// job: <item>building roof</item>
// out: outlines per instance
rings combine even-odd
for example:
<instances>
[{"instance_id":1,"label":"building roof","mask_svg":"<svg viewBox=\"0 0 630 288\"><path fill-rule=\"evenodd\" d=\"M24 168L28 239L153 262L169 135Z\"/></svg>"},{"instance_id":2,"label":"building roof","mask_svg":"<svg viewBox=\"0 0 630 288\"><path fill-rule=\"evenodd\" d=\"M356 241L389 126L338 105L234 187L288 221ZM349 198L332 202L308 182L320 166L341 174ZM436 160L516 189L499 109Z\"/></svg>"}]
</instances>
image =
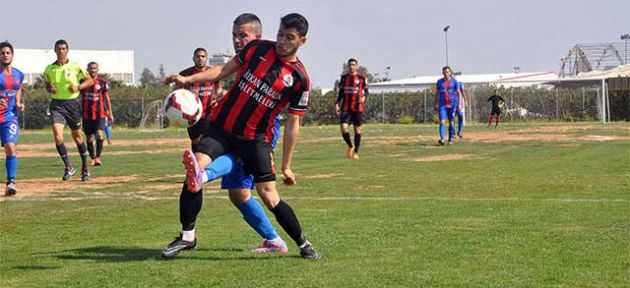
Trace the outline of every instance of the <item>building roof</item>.
<instances>
[{"instance_id":1,"label":"building roof","mask_svg":"<svg viewBox=\"0 0 630 288\"><path fill-rule=\"evenodd\" d=\"M87 63L93 61L99 64L99 72L105 74L131 74L130 81L124 81L133 83L134 67L134 51L130 50L85 50L71 49L68 54L68 59L77 62L82 68L86 69ZM52 49L15 49L13 62L12 65L26 74L37 75L42 74L46 66L52 63L56 60L56 55Z\"/></svg>"}]
</instances>

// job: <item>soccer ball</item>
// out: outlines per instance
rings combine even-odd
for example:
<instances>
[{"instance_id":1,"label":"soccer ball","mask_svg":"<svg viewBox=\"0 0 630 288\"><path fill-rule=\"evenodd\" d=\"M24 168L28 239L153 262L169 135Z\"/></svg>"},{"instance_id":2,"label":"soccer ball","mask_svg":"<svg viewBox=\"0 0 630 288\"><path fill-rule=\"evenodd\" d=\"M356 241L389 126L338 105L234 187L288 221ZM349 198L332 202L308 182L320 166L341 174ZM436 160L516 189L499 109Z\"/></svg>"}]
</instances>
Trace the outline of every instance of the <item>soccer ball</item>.
<instances>
[{"instance_id":1,"label":"soccer ball","mask_svg":"<svg viewBox=\"0 0 630 288\"><path fill-rule=\"evenodd\" d=\"M171 124L180 127L190 127L197 123L201 117L203 108L200 99L190 91L185 89L178 89L171 92L164 100L164 111Z\"/></svg>"}]
</instances>

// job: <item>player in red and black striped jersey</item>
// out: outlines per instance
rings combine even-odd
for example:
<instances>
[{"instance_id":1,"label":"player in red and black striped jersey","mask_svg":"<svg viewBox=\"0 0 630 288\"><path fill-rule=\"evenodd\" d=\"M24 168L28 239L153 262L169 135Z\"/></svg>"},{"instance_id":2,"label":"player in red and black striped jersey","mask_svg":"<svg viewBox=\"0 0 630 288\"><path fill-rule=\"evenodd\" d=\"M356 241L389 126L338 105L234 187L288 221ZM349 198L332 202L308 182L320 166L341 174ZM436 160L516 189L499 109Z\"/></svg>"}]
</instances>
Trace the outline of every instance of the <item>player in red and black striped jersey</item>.
<instances>
[{"instance_id":1,"label":"player in red and black striped jersey","mask_svg":"<svg viewBox=\"0 0 630 288\"><path fill-rule=\"evenodd\" d=\"M243 161L246 172L253 174L257 192L265 204L275 216L281 226L300 248L300 253L303 258L317 259L321 257L304 235L296 215L288 204L280 199L275 182L275 170L271 147L272 133L275 118L285 107L289 106L283 141L283 154L282 169L285 185L294 185L296 181L290 166L299 131L299 117L306 112L311 82L305 68L297 56L298 49L306 43L308 23L304 17L298 14L289 14L281 19L276 42L261 40L250 41L229 63L188 77L173 75L166 78L165 83L175 82L181 85L197 82L211 81L215 82L237 73L236 80L226 95L220 99L211 116L211 124L196 147L194 155L189 149L183 154L187 177L185 185L190 192L197 193L202 190L201 175L204 168L214 159L226 153L237 153ZM180 207L185 210L194 208Z\"/></svg>"},{"instance_id":2,"label":"player in red and black striped jersey","mask_svg":"<svg viewBox=\"0 0 630 288\"><path fill-rule=\"evenodd\" d=\"M349 73L343 75L339 81L338 96L335 106L336 113L340 115L340 127L342 136L348 147L346 153L346 158L359 160L359 149L361 141L361 133L362 117L364 110L365 97L369 94L367 80L365 76L358 73L358 61L352 58L347 61ZM347 128L351 122L354 128L354 147Z\"/></svg>"},{"instance_id":3,"label":"player in red and black striped jersey","mask_svg":"<svg viewBox=\"0 0 630 288\"><path fill-rule=\"evenodd\" d=\"M183 88L187 89L200 98L203 108L201 119L194 125L188 128L188 134L191 141L191 145L196 145L205 130L209 124L211 112L216 103L218 97L222 92L222 87L221 82L211 82L198 83L192 83L183 87L177 84L176 89ZM190 67L178 73L183 76L190 76L204 71L213 67L207 66L208 56L206 49L200 47L194 50L193 57L194 66Z\"/></svg>"},{"instance_id":4,"label":"player in red and black striped jersey","mask_svg":"<svg viewBox=\"0 0 630 288\"><path fill-rule=\"evenodd\" d=\"M110 108L111 104L109 93L109 85L107 79L103 78L98 75L99 69L99 65L95 62L90 62L87 67L88 73L93 80L93 85L80 90L83 114L83 130L86 136L87 146L92 165L98 166L102 164L101 157L103 148L104 136L103 132L106 119L113 123L114 117ZM96 142L96 152L95 149L94 142Z\"/></svg>"}]
</instances>

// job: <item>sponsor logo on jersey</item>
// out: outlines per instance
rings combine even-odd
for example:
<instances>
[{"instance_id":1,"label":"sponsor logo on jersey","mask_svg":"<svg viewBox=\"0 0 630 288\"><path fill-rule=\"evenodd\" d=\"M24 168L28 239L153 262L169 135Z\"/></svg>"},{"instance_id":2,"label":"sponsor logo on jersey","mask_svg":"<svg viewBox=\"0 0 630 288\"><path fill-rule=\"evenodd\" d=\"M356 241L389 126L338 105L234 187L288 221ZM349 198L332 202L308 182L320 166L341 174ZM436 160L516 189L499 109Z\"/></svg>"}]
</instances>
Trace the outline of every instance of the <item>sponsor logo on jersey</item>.
<instances>
[{"instance_id":1,"label":"sponsor logo on jersey","mask_svg":"<svg viewBox=\"0 0 630 288\"><path fill-rule=\"evenodd\" d=\"M286 86L284 87L289 87L293 86L294 79L293 78L291 74L287 74L283 76L283 84Z\"/></svg>"}]
</instances>

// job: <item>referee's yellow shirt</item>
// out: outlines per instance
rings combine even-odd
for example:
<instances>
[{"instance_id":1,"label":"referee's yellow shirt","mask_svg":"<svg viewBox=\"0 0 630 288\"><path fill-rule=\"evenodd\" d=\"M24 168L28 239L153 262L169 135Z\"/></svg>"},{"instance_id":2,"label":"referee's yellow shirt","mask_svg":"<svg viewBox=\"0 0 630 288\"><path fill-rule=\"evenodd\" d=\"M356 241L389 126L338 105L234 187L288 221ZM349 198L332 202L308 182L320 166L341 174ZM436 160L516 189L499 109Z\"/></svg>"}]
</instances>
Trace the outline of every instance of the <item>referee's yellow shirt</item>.
<instances>
[{"instance_id":1,"label":"referee's yellow shirt","mask_svg":"<svg viewBox=\"0 0 630 288\"><path fill-rule=\"evenodd\" d=\"M81 81L80 80L87 78L87 73L75 62L69 61L65 64L60 66L56 62L48 65L44 72L44 76L47 82L48 82L56 88L56 93L52 94L52 99L65 100L69 100L77 98L81 92L78 91L73 93L68 88L73 84L79 86Z\"/></svg>"}]
</instances>

